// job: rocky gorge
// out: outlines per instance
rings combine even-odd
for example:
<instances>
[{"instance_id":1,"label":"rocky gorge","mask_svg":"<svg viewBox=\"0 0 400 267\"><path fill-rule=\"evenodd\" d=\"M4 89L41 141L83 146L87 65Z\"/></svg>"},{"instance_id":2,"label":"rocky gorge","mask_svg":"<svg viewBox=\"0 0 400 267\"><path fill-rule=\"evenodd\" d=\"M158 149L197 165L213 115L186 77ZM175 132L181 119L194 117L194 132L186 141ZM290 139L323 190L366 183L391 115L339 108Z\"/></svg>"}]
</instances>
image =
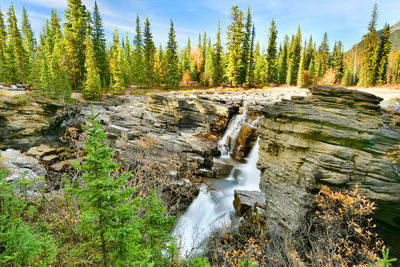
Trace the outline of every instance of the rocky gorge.
<instances>
[{"instance_id":1,"label":"rocky gorge","mask_svg":"<svg viewBox=\"0 0 400 267\"><path fill-rule=\"evenodd\" d=\"M171 158L177 163L193 169L195 175L205 178L223 178L229 176L236 165L243 163L258 139L257 167L261 172L259 186L261 193L254 192L258 199L266 200L258 206L265 206L267 219L280 231L295 230L310 210L314 195L322 185L328 185L336 190L346 190L358 183L363 194L378 204L376 218L382 225L381 232L388 243L398 250L400 217L400 165L383 158L383 153L391 150L400 139L400 127L389 125L392 118L380 109L381 98L364 92L332 87L314 86L310 90L294 88L238 91L222 91L214 90L149 94L142 96L128 96L106 99L93 103L92 107L86 103L65 107L61 105L36 102L30 106L4 101L0 107L0 149L13 148L27 151L30 147L51 143L55 146L64 146L56 140L66 131L75 130L79 131L80 125L86 123L85 114L89 114L91 109L100 114L99 119L120 159L127 162L135 162L135 153L141 140L154 139L154 159ZM243 115L232 135L224 135L231 122L240 115ZM238 191L236 201L241 196L252 205L251 192ZM228 150L232 161L222 161L218 158L224 149ZM37 154L42 159L52 153ZM52 158L51 163L56 164L58 159ZM219 141L225 138L223 148Z\"/></svg>"}]
</instances>

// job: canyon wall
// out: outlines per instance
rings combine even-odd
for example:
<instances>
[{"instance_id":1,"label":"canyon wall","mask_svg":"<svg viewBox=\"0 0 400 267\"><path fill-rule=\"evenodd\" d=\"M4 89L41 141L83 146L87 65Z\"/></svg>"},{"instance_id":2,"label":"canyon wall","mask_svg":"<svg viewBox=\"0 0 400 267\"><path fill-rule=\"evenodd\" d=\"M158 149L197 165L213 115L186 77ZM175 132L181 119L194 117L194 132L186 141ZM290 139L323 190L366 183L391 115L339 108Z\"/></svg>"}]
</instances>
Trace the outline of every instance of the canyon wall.
<instances>
[{"instance_id":1,"label":"canyon wall","mask_svg":"<svg viewBox=\"0 0 400 267\"><path fill-rule=\"evenodd\" d=\"M260 145L258 166L261 171L260 188L265 194L268 206L267 214L271 222L275 222L281 229L295 230L310 208L315 194L323 184L338 190L350 189L357 183L360 187L360 192L378 203L376 217L398 235L400 231L400 165L383 158L383 154L394 149L394 145L400 142L400 127L389 126L391 118L381 110L379 104L382 99L374 95L358 91L332 87L315 86L310 89L312 96L304 98L296 97L289 101L283 101L262 108L263 119L259 122L258 133L260 140Z\"/></svg>"}]
</instances>

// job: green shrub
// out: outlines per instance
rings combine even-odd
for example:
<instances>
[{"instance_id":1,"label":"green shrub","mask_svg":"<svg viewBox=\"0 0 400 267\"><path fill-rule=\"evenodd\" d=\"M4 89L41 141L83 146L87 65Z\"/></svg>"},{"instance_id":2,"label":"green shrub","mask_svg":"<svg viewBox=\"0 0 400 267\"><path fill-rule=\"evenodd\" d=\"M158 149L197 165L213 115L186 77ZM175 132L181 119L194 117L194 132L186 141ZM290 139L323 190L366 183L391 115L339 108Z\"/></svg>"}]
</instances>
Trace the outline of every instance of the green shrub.
<instances>
[{"instance_id":1,"label":"green shrub","mask_svg":"<svg viewBox=\"0 0 400 267\"><path fill-rule=\"evenodd\" d=\"M77 183L73 186L68 186L66 192L77 200L80 214L78 224L81 244L72 253L81 258L92 259L93 263L108 266L128 266L160 264L164 261L162 254L171 238L168 234L172 227L174 221L172 217L164 216L165 210L160 200L156 198L154 193L149 194L145 197L141 197L134 187L129 186L128 179L133 175L129 172L114 177L112 172L117 172L120 164L114 163L111 158L113 151L108 145L105 133L96 119L99 114L95 115L93 113L88 117L92 127L83 126L83 129L90 134L85 141L84 149L87 154L83 163L74 162L73 166L82 172L82 183Z\"/></svg>"},{"instance_id":2,"label":"green shrub","mask_svg":"<svg viewBox=\"0 0 400 267\"><path fill-rule=\"evenodd\" d=\"M42 233L32 227L26 222L32 218L36 211L35 207L19 197L14 195L16 189L15 184L9 183L5 180L6 170L1 170L0 173L0 257L0 265L5 266L42 266L49 265L54 261L55 253L55 248L53 240L47 233Z\"/></svg>"}]
</instances>

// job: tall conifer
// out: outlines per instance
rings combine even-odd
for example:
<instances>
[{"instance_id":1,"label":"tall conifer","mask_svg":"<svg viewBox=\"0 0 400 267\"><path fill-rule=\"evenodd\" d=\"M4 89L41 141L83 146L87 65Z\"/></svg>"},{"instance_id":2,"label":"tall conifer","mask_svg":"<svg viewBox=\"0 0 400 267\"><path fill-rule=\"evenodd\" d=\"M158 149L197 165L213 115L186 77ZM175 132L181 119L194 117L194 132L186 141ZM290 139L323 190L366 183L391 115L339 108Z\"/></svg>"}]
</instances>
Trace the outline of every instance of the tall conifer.
<instances>
[{"instance_id":1,"label":"tall conifer","mask_svg":"<svg viewBox=\"0 0 400 267\"><path fill-rule=\"evenodd\" d=\"M220 85L223 81L224 74L223 57L222 53L223 53L220 35L220 22L218 22L218 29L216 37L216 43L214 44L213 63L214 67L213 80L214 85Z\"/></svg>"},{"instance_id":2,"label":"tall conifer","mask_svg":"<svg viewBox=\"0 0 400 267\"><path fill-rule=\"evenodd\" d=\"M363 56L361 71L360 79L359 84L364 86L374 84L374 77L376 77L376 73L377 67L376 65L377 61L376 53L377 49L377 45L378 35L376 29L377 14L378 16L377 9L377 5L375 2L372 12L371 18L368 29L368 32L364 39Z\"/></svg>"},{"instance_id":3,"label":"tall conifer","mask_svg":"<svg viewBox=\"0 0 400 267\"><path fill-rule=\"evenodd\" d=\"M85 75L85 48L86 50L85 41L86 31L88 28L88 16L86 9L81 0L67 0L67 7L65 10L65 15L66 21L64 24L64 30L66 50L68 76L71 83L74 89L79 89L82 85Z\"/></svg>"},{"instance_id":4,"label":"tall conifer","mask_svg":"<svg viewBox=\"0 0 400 267\"><path fill-rule=\"evenodd\" d=\"M164 81L165 85L165 88L170 89L179 89L180 80L179 69L178 65L179 61L178 53L177 48L177 44L175 39L176 37L174 27L172 19L170 25L169 37L166 54L167 60L167 66L166 73Z\"/></svg>"},{"instance_id":5,"label":"tall conifer","mask_svg":"<svg viewBox=\"0 0 400 267\"><path fill-rule=\"evenodd\" d=\"M150 28L150 23L148 19L149 18L146 18L143 36L144 34L144 65L146 72L146 77L145 81L146 81L148 87L151 87L154 83L155 79L154 74L155 52L156 52L155 46L153 42L152 36Z\"/></svg>"},{"instance_id":6,"label":"tall conifer","mask_svg":"<svg viewBox=\"0 0 400 267\"><path fill-rule=\"evenodd\" d=\"M24 47L22 37L17 25L17 18L16 18L13 5L11 4L7 14L8 15L7 26L6 52L6 60L7 74L11 82L16 83L21 82L25 83L28 77L29 61L27 53Z\"/></svg>"},{"instance_id":7,"label":"tall conifer","mask_svg":"<svg viewBox=\"0 0 400 267\"><path fill-rule=\"evenodd\" d=\"M99 72L101 82L103 88L107 88L109 81L109 67L106 48L106 43L103 26L101 17L99 9L96 0L93 12L93 25L92 34L93 40L96 65Z\"/></svg>"},{"instance_id":8,"label":"tall conifer","mask_svg":"<svg viewBox=\"0 0 400 267\"><path fill-rule=\"evenodd\" d=\"M270 29L268 40L268 44L266 56L266 79L267 83L276 82L276 69L277 47L276 40L277 36L277 32L274 19L272 19Z\"/></svg>"},{"instance_id":9,"label":"tall conifer","mask_svg":"<svg viewBox=\"0 0 400 267\"><path fill-rule=\"evenodd\" d=\"M243 37L243 12L237 8L239 6L233 6L231 16L231 23L228 27L227 37L228 41L228 45L227 46L228 50L227 67L227 75L229 82L231 86L240 86L240 83L242 80L240 76L241 74L240 72L243 64L241 56L242 51Z\"/></svg>"}]
</instances>

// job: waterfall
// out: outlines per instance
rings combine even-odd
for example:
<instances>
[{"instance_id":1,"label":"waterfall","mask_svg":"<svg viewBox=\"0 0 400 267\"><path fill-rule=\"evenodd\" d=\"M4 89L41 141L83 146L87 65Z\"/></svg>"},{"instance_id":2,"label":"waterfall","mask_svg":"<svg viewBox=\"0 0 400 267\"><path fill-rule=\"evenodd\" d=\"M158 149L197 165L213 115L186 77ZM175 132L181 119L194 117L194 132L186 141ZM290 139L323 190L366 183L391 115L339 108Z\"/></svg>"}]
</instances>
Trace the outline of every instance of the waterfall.
<instances>
[{"instance_id":1,"label":"waterfall","mask_svg":"<svg viewBox=\"0 0 400 267\"><path fill-rule=\"evenodd\" d=\"M211 234L213 230L229 225L231 222L231 217L236 215L233 205L234 194L234 190L246 190L259 191L260 172L257 168L258 154L259 145L257 141L246 159L246 163L238 164L234 167L229 178L223 179L209 179L206 184L202 185L198 196L193 201L184 214L178 220L172 233L175 237L177 241L177 245L181 247L181 256L196 254L201 251L203 243ZM236 139L240 131L241 126L246 120L246 109L243 113L232 118L223 137L218 143L218 148L221 153L221 159L229 159L229 155L232 150ZM259 118L249 124L255 127Z\"/></svg>"},{"instance_id":2,"label":"waterfall","mask_svg":"<svg viewBox=\"0 0 400 267\"><path fill-rule=\"evenodd\" d=\"M221 154L221 157L227 157L232 151L237 137L240 131L242 123L244 123L246 119L247 113L247 109L245 109L242 114L238 114L233 117L228 124L227 128L223 136L219 142L218 141L217 147Z\"/></svg>"}]
</instances>

